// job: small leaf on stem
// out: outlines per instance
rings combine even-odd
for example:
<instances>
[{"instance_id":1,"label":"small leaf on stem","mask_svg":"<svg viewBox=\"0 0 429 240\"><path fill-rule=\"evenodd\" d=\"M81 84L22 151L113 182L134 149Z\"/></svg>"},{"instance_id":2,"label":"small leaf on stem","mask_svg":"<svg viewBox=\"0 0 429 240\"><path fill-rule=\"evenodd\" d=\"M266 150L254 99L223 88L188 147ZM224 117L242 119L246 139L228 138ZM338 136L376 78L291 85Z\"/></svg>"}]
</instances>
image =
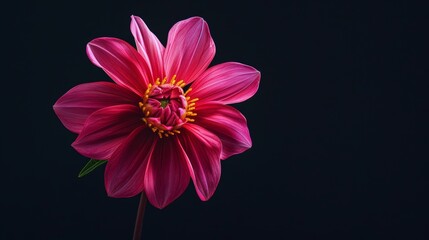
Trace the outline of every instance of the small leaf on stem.
<instances>
[{"instance_id":1,"label":"small leaf on stem","mask_svg":"<svg viewBox=\"0 0 429 240\"><path fill-rule=\"evenodd\" d=\"M100 160L90 159L87 163L82 169L79 173L78 177L80 178L88 174L98 167L102 165L108 161L106 160Z\"/></svg>"}]
</instances>

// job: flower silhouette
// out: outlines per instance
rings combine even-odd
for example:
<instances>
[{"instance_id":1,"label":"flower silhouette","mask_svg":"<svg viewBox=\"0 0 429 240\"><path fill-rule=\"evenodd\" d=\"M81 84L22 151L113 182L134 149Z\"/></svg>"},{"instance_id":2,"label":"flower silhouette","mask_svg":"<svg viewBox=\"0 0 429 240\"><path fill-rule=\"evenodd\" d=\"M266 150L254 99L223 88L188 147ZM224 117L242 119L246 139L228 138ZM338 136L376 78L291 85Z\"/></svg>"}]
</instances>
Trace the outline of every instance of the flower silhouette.
<instances>
[{"instance_id":1,"label":"flower silhouette","mask_svg":"<svg viewBox=\"0 0 429 240\"><path fill-rule=\"evenodd\" d=\"M260 79L260 72L250 66L235 62L228 62L209 67L215 53L215 45L206 22L201 17L193 17L176 23L169 32L166 48L148 28L141 18L131 15L131 31L135 39L137 49L121 39L106 37L95 39L88 43L86 50L91 62L102 69L114 82L97 82L87 83L76 86L60 97L54 105L54 111L67 129L79 135L72 145L75 150L84 156L94 159L108 160L105 170L105 188L109 196L118 198L131 197L144 192L152 205L158 208L164 208L182 194L192 179L197 193L201 200L208 200L213 194L219 182L221 174L221 160L249 149L252 144L245 117L236 109L228 105L244 101L256 94Z\"/></svg>"}]
</instances>

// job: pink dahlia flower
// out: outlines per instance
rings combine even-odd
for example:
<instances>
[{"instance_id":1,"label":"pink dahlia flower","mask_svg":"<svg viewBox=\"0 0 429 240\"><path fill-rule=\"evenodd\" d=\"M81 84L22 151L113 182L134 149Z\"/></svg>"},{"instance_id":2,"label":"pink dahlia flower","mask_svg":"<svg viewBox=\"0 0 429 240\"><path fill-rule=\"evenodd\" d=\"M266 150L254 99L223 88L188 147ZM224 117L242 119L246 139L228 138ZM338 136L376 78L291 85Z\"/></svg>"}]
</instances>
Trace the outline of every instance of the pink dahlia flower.
<instances>
[{"instance_id":1,"label":"pink dahlia flower","mask_svg":"<svg viewBox=\"0 0 429 240\"><path fill-rule=\"evenodd\" d=\"M245 117L236 109L227 105L244 101L254 95L258 88L261 73L252 67L236 62L228 62L208 68L215 54L215 45L206 22L201 17L193 17L176 23L169 32L166 48L162 45L158 39L148 28L141 18L131 15L131 31L135 39L137 49L120 39L107 37L95 39L88 43L86 50L89 58L95 65L103 69L114 82L95 82L78 85L70 90L55 103L54 110L65 127L78 135L72 145L77 152L89 158L107 160L105 171L105 188L109 196L119 198L132 197L144 191L150 203L158 208L163 208L180 196L187 187L191 178L201 200L208 200L213 194L220 180L221 170L220 161L250 148L252 144Z\"/></svg>"}]
</instances>

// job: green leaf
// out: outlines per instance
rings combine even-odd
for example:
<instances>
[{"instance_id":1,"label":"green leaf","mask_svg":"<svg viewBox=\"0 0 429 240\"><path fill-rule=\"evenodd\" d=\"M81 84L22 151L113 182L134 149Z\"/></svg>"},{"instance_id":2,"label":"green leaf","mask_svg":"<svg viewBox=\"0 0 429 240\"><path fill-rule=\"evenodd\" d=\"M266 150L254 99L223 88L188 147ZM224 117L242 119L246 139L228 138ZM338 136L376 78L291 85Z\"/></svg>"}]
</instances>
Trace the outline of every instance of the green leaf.
<instances>
[{"instance_id":1,"label":"green leaf","mask_svg":"<svg viewBox=\"0 0 429 240\"><path fill-rule=\"evenodd\" d=\"M82 169L79 173L78 177L80 178L88 174L98 167L102 165L108 161L106 160L100 160L90 159L87 163Z\"/></svg>"}]
</instances>

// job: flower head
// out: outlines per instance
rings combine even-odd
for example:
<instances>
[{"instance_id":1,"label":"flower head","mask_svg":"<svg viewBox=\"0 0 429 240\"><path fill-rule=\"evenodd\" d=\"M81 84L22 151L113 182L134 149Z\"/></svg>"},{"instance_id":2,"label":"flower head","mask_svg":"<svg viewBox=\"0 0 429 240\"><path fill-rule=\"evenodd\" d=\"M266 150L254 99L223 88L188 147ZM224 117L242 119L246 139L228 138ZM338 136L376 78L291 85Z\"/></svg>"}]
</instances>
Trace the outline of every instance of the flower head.
<instances>
[{"instance_id":1,"label":"flower head","mask_svg":"<svg viewBox=\"0 0 429 240\"><path fill-rule=\"evenodd\" d=\"M163 208L180 196L184 191L192 178L197 193L201 200L208 200L213 194L219 182L221 173L221 160L242 152L251 147L251 140L245 117L236 109L228 105L244 101L255 94L259 85L260 73L252 67L236 62L228 62L208 68L215 54L215 46L206 22L201 17L193 17L176 23L169 32L166 47L162 45L158 39L148 28L141 18L131 15L131 31L135 39L136 49L121 39L104 37L92 40L87 46L87 54L92 63L101 68L114 82L95 82L78 85L67 92L54 105L55 112L65 127L78 135L72 145L77 152L89 158L108 160L105 172L105 187L108 195L116 198L131 197L144 191L150 203L156 207Z\"/></svg>"}]
</instances>

